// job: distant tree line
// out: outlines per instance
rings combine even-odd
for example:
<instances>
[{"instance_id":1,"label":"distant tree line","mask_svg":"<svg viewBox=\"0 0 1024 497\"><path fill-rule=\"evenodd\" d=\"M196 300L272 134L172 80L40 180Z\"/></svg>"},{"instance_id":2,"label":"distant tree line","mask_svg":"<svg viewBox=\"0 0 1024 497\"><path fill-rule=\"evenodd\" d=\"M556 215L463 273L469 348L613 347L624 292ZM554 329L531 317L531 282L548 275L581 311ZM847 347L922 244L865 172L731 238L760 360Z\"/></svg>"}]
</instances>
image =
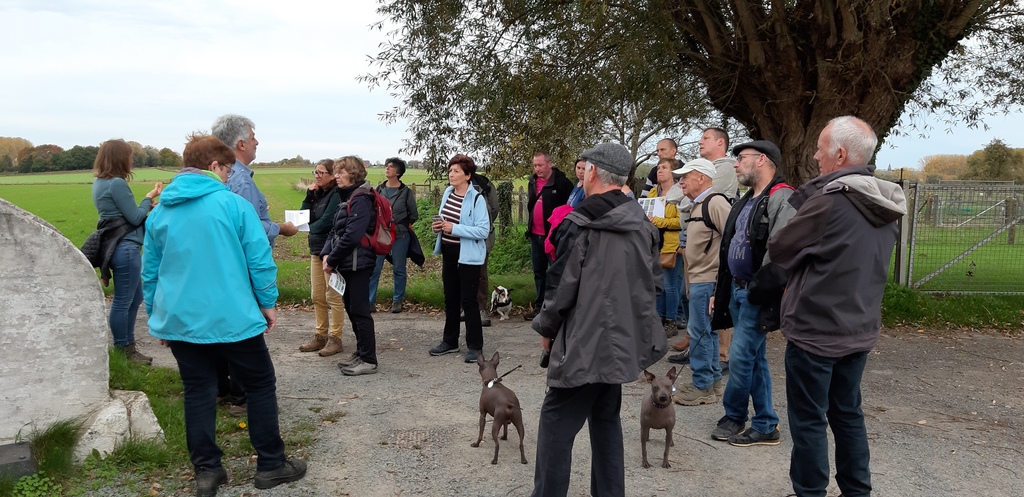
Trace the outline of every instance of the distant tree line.
<instances>
[{"instance_id":1,"label":"distant tree line","mask_svg":"<svg viewBox=\"0 0 1024 497\"><path fill-rule=\"evenodd\" d=\"M1019 184L1024 184L1024 149L1008 147L1001 139L995 139L983 148L968 155L949 154L928 156L922 159L920 164L924 181L929 182L937 182L943 180L977 180L1000 181L1014 181Z\"/></svg>"},{"instance_id":2,"label":"distant tree line","mask_svg":"<svg viewBox=\"0 0 1024 497\"><path fill-rule=\"evenodd\" d=\"M59 171L91 170L98 150L98 146L84 146L78 145L66 150L56 145L46 144L35 146L29 141L22 138L0 137L0 173L35 173ZM183 163L180 154L168 148L157 149L151 146L144 146L137 142L129 141L134 151L133 167L156 167L172 169L180 169Z\"/></svg>"}]
</instances>

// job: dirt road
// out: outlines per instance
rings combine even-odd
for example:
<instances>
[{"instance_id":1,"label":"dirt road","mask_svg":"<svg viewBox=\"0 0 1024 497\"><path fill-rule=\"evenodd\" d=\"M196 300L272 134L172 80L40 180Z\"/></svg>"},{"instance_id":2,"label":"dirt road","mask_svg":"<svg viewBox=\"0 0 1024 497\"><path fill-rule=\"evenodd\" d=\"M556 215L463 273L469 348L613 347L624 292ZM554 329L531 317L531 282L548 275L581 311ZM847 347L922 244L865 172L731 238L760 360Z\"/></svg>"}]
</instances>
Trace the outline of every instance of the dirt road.
<instances>
[{"instance_id":1,"label":"dirt road","mask_svg":"<svg viewBox=\"0 0 1024 497\"><path fill-rule=\"evenodd\" d=\"M528 464L520 464L514 442L502 442L498 465L489 465L493 449L487 437L479 449L469 447L477 436L480 380L476 364L463 364L460 355L429 357L426 351L439 341L444 317L419 313L375 313L380 373L361 377L343 377L332 359L298 352L297 347L311 334L313 314L302 310L281 310L279 329L267 336L277 371L282 424L315 423L315 440L308 451L309 475L302 481L266 491L256 491L247 480L231 482L220 495L272 496L525 496L532 490L538 414L545 390L545 371L537 366L540 350L537 336L518 315L485 330L485 354L502 353L501 374L520 364L524 366L503 381L517 393L523 406ZM868 363L864 379L864 407L871 444L874 496L1024 496L1024 339L988 333L918 332L914 330L886 330ZM710 440L710 432L723 413L721 405L676 408L675 446L670 450L671 469L641 467L638 415L644 383L625 384L622 412L628 496L784 496L792 492L788 476L790 450L782 360L785 341L774 332L768 343L776 409L780 416L783 441L780 446L740 448ZM589 442L586 428L576 439L570 496L589 495ZM145 352L155 354L155 364L176 367L168 350L157 347L142 325L137 332ZM651 453L659 460L665 435L652 432ZM345 349L350 352L356 343L346 322ZM671 366L665 360L649 369L662 376ZM690 370L684 367L677 385L689 379ZM840 493L833 482L828 495Z\"/></svg>"}]
</instances>

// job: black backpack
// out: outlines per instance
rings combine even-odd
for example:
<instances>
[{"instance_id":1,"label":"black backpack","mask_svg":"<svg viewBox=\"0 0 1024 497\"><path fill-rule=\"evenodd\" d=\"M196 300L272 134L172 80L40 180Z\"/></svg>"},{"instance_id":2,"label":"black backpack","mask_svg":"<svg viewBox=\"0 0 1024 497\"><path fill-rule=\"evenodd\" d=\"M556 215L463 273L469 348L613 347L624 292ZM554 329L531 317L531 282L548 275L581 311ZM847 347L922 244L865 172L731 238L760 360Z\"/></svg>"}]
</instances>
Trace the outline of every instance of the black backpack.
<instances>
[{"instance_id":1,"label":"black backpack","mask_svg":"<svg viewBox=\"0 0 1024 497\"><path fill-rule=\"evenodd\" d=\"M709 213L709 206L711 199L717 196L723 197L730 205L733 203L733 199L722 193L712 193L706 197L701 206L701 217L691 217L684 220L685 223L696 222L702 222L708 228L721 235L722 233L720 229L714 225ZM713 240L713 234L709 239L702 253L707 254L712 246Z\"/></svg>"}]
</instances>

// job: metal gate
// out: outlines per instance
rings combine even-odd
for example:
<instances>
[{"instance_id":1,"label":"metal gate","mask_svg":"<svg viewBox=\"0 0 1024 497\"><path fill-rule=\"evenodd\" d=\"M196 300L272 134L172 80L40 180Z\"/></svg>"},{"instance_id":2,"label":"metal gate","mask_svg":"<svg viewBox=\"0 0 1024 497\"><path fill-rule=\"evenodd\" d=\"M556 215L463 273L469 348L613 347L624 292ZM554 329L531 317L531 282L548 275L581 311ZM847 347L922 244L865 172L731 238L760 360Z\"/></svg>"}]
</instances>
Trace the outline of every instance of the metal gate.
<instances>
[{"instance_id":1,"label":"metal gate","mask_svg":"<svg viewBox=\"0 0 1024 497\"><path fill-rule=\"evenodd\" d=\"M902 227L901 246L897 260L898 278L912 288L934 293L965 293L1024 294L1024 240L1016 240L1017 228L1024 220L1024 186L1017 186L1010 182L945 182L937 184L918 183L905 186L908 200L908 218Z\"/></svg>"}]
</instances>

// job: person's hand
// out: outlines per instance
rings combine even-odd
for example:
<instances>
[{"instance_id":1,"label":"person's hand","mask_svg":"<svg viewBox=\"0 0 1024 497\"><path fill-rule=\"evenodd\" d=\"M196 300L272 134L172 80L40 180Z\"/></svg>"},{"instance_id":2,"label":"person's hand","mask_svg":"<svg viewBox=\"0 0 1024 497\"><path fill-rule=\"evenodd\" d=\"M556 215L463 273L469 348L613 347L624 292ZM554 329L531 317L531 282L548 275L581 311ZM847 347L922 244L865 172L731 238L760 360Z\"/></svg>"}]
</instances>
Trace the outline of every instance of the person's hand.
<instances>
[{"instance_id":1,"label":"person's hand","mask_svg":"<svg viewBox=\"0 0 1024 497\"><path fill-rule=\"evenodd\" d=\"M161 345L165 347L170 347L170 345L169 341L162 339L159 340L160 345Z\"/></svg>"},{"instance_id":2,"label":"person's hand","mask_svg":"<svg viewBox=\"0 0 1024 497\"><path fill-rule=\"evenodd\" d=\"M264 334L271 332L275 328L277 319L276 316L276 308L261 308L260 310L266 319L268 327L264 332Z\"/></svg>"},{"instance_id":3,"label":"person's hand","mask_svg":"<svg viewBox=\"0 0 1024 497\"><path fill-rule=\"evenodd\" d=\"M443 229L445 222L443 221L436 221L431 224L431 228L433 232L437 233L443 230Z\"/></svg>"},{"instance_id":4,"label":"person's hand","mask_svg":"<svg viewBox=\"0 0 1024 497\"><path fill-rule=\"evenodd\" d=\"M156 182L152 190L146 194L146 197L153 199L161 194L163 187L163 182Z\"/></svg>"},{"instance_id":5,"label":"person's hand","mask_svg":"<svg viewBox=\"0 0 1024 497\"><path fill-rule=\"evenodd\" d=\"M326 257L324 257L322 263L322 267L324 272L328 274L332 274L334 273L334 269L328 264Z\"/></svg>"},{"instance_id":6,"label":"person's hand","mask_svg":"<svg viewBox=\"0 0 1024 497\"><path fill-rule=\"evenodd\" d=\"M544 350L549 353L551 352L551 347L552 339L547 337L542 337L541 342L541 344Z\"/></svg>"},{"instance_id":7,"label":"person's hand","mask_svg":"<svg viewBox=\"0 0 1024 497\"><path fill-rule=\"evenodd\" d=\"M309 185L308 190L313 191L318 190L319 188L318 184L315 182L314 182Z\"/></svg>"},{"instance_id":8,"label":"person's hand","mask_svg":"<svg viewBox=\"0 0 1024 497\"><path fill-rule=\"evenodd\" d=\"M442 230L447 233L451 234L453 230L454 223L445 221L446 222L442 222Z\"/></svg>"},{"instance_id":9,"label":"person's hand","mask_svg":"<svg viewBox=\"0 0 1024 497\"><path fill-rule=\"evenodd\" d=\"M679 246L681 247L677 248L677 254L681 255L685 255L685 247Z\"/></svg>"},{"instance_id":10,"label":"person's hand","mask_svg":"<svg viewBox=\"0 0 1024 497\"><path fill-rule=\"evenodd\" d=\"M278 223L280 234L284 236L289 237L294 235L298 232L298 228L291 222L286 222L284 223Z\"/></svg>"},{"instance_id":11,"label":"person's hand","mask_svg":"<svg viewBox=\"0 0 1024 497\"><path fill-rule=\"evenodd\" d=\"M711 296L709 300L709 306L708 313L709 315L713 315L714 307L714 296Z\"/></svg>"}]
</instances>

